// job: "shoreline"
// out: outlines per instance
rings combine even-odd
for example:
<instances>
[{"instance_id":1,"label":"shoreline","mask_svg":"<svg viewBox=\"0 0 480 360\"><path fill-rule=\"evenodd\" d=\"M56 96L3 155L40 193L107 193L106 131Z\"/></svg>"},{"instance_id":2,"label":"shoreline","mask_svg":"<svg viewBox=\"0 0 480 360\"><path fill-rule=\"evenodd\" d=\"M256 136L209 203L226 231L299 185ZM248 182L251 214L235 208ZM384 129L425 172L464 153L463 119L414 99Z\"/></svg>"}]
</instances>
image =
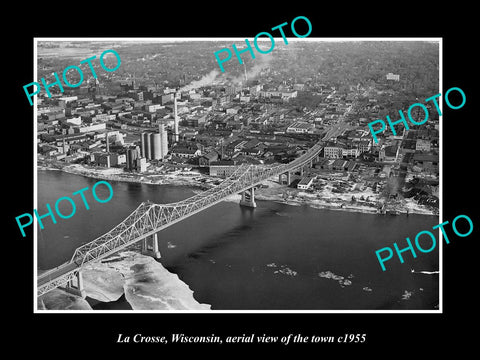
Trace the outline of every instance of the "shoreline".
<instances>
[{"instance_id":1,"label":"shoreline","mask_svg":"<svg viewBox=\"0 0 480 360\"><path fill-rule=\"evenodd\" d=\"M385 214L379 213L375 207L359 204L348 204L347 200L339 198L337 193L334 197L329 195L325 196L310 194L298 189L288 187L271 180L267 180L268 188L259 188L256 192L256 199L262 201L272 201L283 204L293 206L308 206L312 208L337 211L343 211L386 216L399 215L421 215L438 216L435 212L411 201L406 201L403 207L395 209L395 213L389 214ZM83 176L95 179L137 183L149 185L161 185L184 186L195 188L195 190L205 191L215 186L215 182L224 180L195 172L183 172L179 171L174 174L144 174L140 175L136 174L124 173L122 169L111 168L106 171L102 169L93 168L89 169L81 165L73 164L67 165L59 168L42 164L37 164L37 170L48 171L60 171L71 174ZM226 198L225 201L237 201L241 198L238 194ZM289 193L285 199L285 192Z\"/></svg>"},{"instance_id":2,"label":"shoreline","mask_svg":"<svg viewBox=\"0 0 480 360\"><path fill-rule=\"evenodd\" d=\"M59 168L42 165L38 165L36 170L49 171L59 171L70 174L82 176L95 179L123 182L137 183L149 185L168 185L189 186L198 188L204 190L206 190L212 187L208 182L201 183L194 179L192 175L186 176L181 178L177 175L151 174L145 174L140 176L122 172L101 173L103 170L85 168L80 165L72 165L74 164ZM204 178L205 176L199 173L195 173L195 176Z\"/></svg>"}]
</instances>

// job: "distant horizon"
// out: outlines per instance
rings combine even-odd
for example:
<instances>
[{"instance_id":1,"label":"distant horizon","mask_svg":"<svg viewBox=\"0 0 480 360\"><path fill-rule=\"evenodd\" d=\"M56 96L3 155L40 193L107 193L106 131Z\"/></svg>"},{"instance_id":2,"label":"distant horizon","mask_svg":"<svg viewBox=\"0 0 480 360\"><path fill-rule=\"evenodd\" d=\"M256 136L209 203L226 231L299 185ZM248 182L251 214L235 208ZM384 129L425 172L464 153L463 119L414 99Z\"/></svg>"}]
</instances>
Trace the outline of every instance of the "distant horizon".
<instances>
[{"instance_id":1,"label":"distant horizon","mask_svg":"<svg viewBox=\"0 0 480 360\"><path fill-rule=\"evenodd\" d=\"M35 43L44 42L58 42L62 43L68 41L72 43L83 43L87 42L98 43L109 43L113 42L124 43L130 43L133 41L155 44L161 42L169 43L172 42L198 42L203 41L207 42L224 41L238 40L242 41L254 37L237 37L174 37L166 37L146 38L142 37L122 38L42 38L34 38ZM443 38L433 37L405 38L401 37L370 38L366 37L358 38L353 37L349 38L341 37L336 38L328 37L324 38L318 37L299 38L295 37L287 37L288 40L294 42L380 42L415 42L440 43ZM270 41L266 38L259 38L258 41ZM276 40L281 40L283 37L272 37Z\"/></svg>"},{"instance_id":2,"label":"distant horizon","mask_svg":"<svg viewBox=\"0 0 480 360\"><path fill-rule=\"evenodd\" d=\"M151 38L135 38L34 38L34 46L37 56L60 56L77 57L94 51L88 48L89 45L94 46L105 44L112 48L136 45L155 45L166 46L185 45L189 43L220 43L218 44L227 43L230 45L232 41L239 42L238 48L243 49L245 44L244 41L250 38L235 37L227 38L223 37L205 38L171 38L167 37ZM327 44L344 43L371 43L382 42L387 43L410 44L421 43L435 45L440 48L442 44L442 38L314 38L307 38L287 37L289 43L323 43ZM283 37L273 37L280 47L279 50L289 50L284 46ZM270 41L270 38L259 38L258 42L265 42ZM44 46L49 45L59 45L53 48ZM68 47L69 44L76 45L80 45L77 47ZM71 50L72 54L64 53ZM76 53L74 49L78 49Z\"/></svg>"}]
</instances>

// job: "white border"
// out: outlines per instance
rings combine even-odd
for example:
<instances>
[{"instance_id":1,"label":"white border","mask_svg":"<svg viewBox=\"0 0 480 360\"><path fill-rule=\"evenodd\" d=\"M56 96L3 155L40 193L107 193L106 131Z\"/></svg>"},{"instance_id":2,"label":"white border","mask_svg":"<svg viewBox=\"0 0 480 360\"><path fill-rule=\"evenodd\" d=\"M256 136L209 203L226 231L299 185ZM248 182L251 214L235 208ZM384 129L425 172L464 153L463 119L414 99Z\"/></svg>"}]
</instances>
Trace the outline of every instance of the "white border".
<instances>
[{"instance_id":1,"label":"white border","mask_svg":"<svg viewBox=\"0 0 480 360\"><path fill-rule=\"evenodd\" d=\"M437 314L443 314L443 244L441 231L439 229L439 309L435 310L38 310L37 285L37 259L38 249L37 226L34 226L34 277L33 281L34 287L34 307L33 312L37 314L56 314L60 313L77 314L142 314L146 313L183 314L194 314L203 313L212 314L239 313L243 314L248 313L256 314L260 313L279 314L313 314L324 313L381 314L407 314L411 313L418 314L430 313ZM160 43L198 41L246 41L241 37L189 38L137 38L133 37L121 38L111 37L107 38L77 37L60 38L54 37L33 38L34 46L34 81L37 81L37 42L42 41L54 41L58 42L65 41L118 42L141 42ZM443 37L384 37L380 38L362 37L340 38L293 38L287 37L288 42L304 41L311 42L346 42L369 41L405 41L434 42L439 44L439 91L443 95ZM443 223L443 114L439 118L439 162L440 167L439 192L440 201L439 222ZM34 150L34 208L37 208L37 187L38 183L37 172L37 96L34 96L34 132L33 136ZM443 97L440 97L439 102L440 109L443 109ZM282 40L282 37L274 37L275 40ZM259 37L260 42L267 39Z\"/></svg>"},{"instance_id":2,"label":"white border","mask_svg":"<svg viewBox=\"0 0 480 360\"><path fill-rule=\"evenodd\" d=\"M37 122L37 96L35 95L33 100L34 114L33 122L34 124L33 142L34 146L33 158L34 168L34 172L33 176L34 180L34 190L33 209L37 209L38 203L38 195L37 191L38 183L37 151L37 135L38 131ZM33 222L34 250L33 256L34 260L34 276L33 280L34 288L34 312L39 312L43 310L38 310L37 284L38 254L38 234L37 227ZM37 82L38 77L37 68L38 70L37 58L38 60L37 51L37 39L34 38L34 50L33 54L34 58L34 76L33 80Z\"/></svg>"},{"instance_id":3,"label":"white border","mask_svg":"<svg viewBox=\"0 0 480 360\"><path fill-rule=\"evenodd\" d=\"M439 224L443 222L443 110L442 115L439 116L439 170L440 168L439 177ZM440 264L439 272L439 312L443 314L443 243L443 234L440 230L438 234L439 252L439 266ZM443 40L444 39L440 38L439 47L439 91L442 95L445 93L443 87ZM439 107L443 109L443 96L440 96Z\"/></svg>"}]
</instances>

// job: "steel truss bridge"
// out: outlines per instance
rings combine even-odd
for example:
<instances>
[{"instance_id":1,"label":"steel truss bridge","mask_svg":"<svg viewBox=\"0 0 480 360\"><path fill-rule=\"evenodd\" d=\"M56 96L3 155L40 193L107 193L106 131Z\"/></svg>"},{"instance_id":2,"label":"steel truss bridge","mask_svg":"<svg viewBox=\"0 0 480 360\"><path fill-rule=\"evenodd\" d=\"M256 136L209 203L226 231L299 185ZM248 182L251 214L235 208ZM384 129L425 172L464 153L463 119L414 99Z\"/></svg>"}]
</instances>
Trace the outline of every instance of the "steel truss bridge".
<instances>
[{"instance_id":1,"label":"steel truss bridge","mask_svg":"<svg viewBox=\"0 0 480 360\"><path fill-rule=\"evenodd\" d=\"M242 205L255 206L253 188L271 177L287 174L287 182L290 182L290 173L307 165L311 165L323 148L318 142L298 158L288 164L272 165L241 165L227 178L220 184L208 190L176 203L164 204L156 204L148 201L142 203L124 220L112 229L94 240L77 248L70 261L37 276L37 296L40 296L56 288L62 286L82 292L81 268L87 264L98 261L115 253L122 249L140 241L155 236L156 244L156 233L220 202L230 195L242 193Z\"/></svg>"}]
</instances>

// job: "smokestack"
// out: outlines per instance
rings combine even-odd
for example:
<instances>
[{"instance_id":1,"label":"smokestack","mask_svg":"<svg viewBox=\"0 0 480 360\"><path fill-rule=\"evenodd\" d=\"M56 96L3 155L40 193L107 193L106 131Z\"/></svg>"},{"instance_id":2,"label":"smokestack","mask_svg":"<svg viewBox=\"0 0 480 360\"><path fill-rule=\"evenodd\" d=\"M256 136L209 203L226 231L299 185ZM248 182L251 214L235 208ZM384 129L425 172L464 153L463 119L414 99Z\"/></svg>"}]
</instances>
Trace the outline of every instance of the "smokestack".
<instances>
[{"instance_id":1,"label":"smokestack","mask_svg":"<svg viewBox=\"0 0 480 360\"><path fill-rule=\"evenodd\" d=\"M179 122L178 118L177 109L177 92L175 92L174 95L174 141L177 142L179 141L179 126L178 122Z\"/></svg>"},{"instance_id":2,"label":"smokestack","mask_svg":"<svg viewBox=\"0 0 480 360\"><path fill-rule=\"evenodd\" d=\"M107 131L106 136L106 151L108 155L109 152L109 134Z\"/></svg>"},{"instance_id":3,"label":"smokestack","mask_svg":"<svg viewBox=\"0 0 480 360\"><path fill-rule=\"evenodd\" d=\"M244 62L244 72L245 84L246 84L248 79L247 76L246 66Z\"/></svg>"},{"instance_id":4,"label":"smokestack","mask_svg":"<svg viewBox=\"0 0 480 360\"><path fill-rule=\"evenodd\" d=\"M66 163L66 150L65 135L63 138L63 154L65 155L64 160Z\"/></svg>"}]
</instances>

